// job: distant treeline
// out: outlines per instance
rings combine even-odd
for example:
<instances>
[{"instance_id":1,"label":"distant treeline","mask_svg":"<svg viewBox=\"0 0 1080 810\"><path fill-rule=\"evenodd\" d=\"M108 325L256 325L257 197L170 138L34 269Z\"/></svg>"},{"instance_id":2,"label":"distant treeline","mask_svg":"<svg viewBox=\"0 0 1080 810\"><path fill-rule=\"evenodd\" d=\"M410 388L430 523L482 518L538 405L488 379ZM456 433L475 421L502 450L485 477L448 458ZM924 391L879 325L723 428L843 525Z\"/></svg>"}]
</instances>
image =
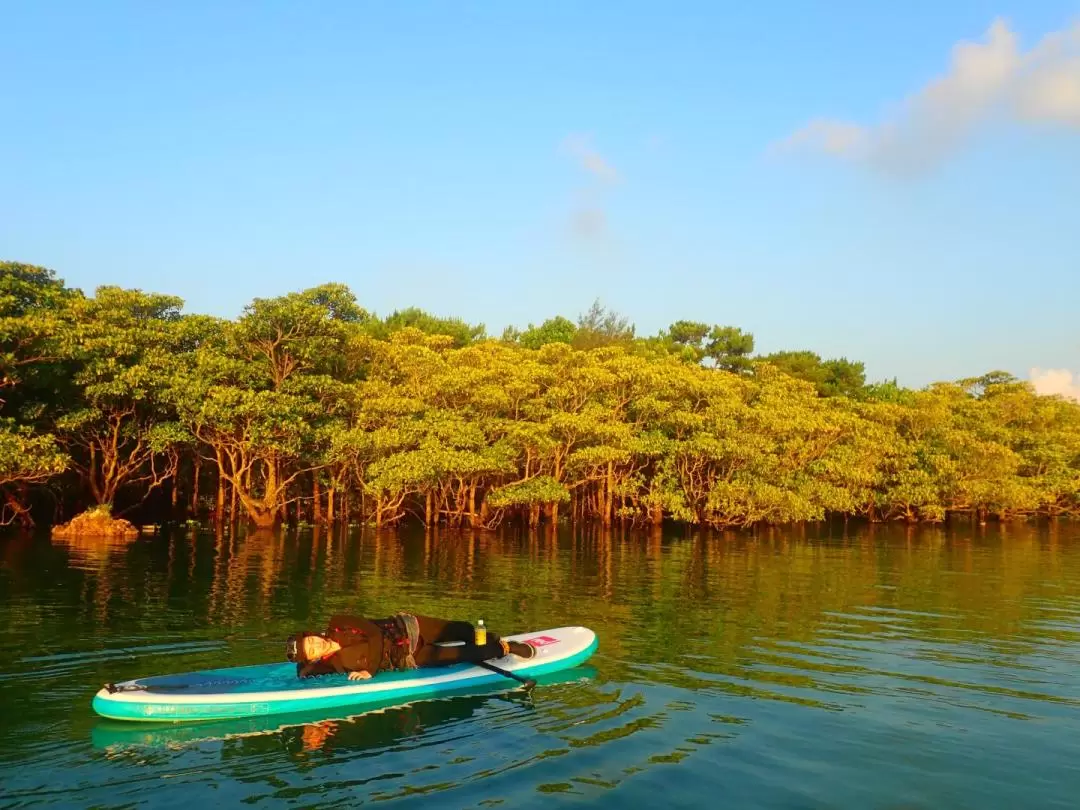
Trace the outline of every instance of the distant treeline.
<instances>
[{"instance_id":1,"label":"distant treeline","mask_svg":"<svg viewBox=\"0 0 1080 810\"><path fill-rule=\"evenodd\" d=\"M533 525L560 520L649 523L671 520L716 527L811 521L842 514L875 520L940 521L956 513L982 519L1080 514L1080 405L1058 397L1037 396L1027 384L999 372L911 391L890 383L866 384L862 363L823 359L808 350L755 356L753 337L737 328L679 321L657 336L639 337L628 320L597 305L574 321L561 317L490 338L481 327L411 309L380 318L362 309L345 285L327 284L277 298L253 300L235 321L183 312L180 298L103 286L91 297L67 287L49 269L2 262L0 272L0 490L6 522L56 522L97 504L139 520L246 519L259 528L285 521L364 522L385 527L407 519L453 526L493 527L509 518Z\"/></svg>"}]
</instances>

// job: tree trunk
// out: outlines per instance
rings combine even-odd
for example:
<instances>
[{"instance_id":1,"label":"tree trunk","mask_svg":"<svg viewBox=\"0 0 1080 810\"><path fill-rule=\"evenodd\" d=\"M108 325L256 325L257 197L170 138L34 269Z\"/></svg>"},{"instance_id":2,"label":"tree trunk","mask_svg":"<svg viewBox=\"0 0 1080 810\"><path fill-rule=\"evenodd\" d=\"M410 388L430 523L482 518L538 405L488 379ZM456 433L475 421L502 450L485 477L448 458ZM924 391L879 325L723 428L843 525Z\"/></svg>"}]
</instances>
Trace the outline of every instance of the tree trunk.
<instances>
[{"instance_id":1,"label":"tree trunk","mask_svg":"<svg viewBox=\"0 0 1080 810\"><path fill-rule=\"evenodd\" d=\"M194 519L198 519L198 505L201 465L201 457L196 456L194 463L190 513Z\"/></svg>"},{"instance_id":2,"label":"tree trunk","mask_svg":"<svg viewBox=\"0 0 1080 810\"><path fill-rule=\"evenodd\" d=\"M328 490L327 511L327 523L332 526L333 526L335 519L335 489L332 485Z\"/></svg>"},{"instance_id":3,"label":"tree trunk","mask_svg":"<svg viewBox=\"0 0 1080 810\"><path fill-rule=\"evenodd\" d=\"M661 505L657 504L653 504L651 507L651 522L653 526L660 526L663 521L663 510Z\"/></svg>"},{"instance_id":4,"label":"tree trunk","mask_svg":"<svg viewBox=\"0 0 1080 810\"><path fill-rule=\"evenodd\" d=\"M96 455L96 445L92 440L89 444L89 463L87 467L87 473L89 486L92 496L97 504L103 503L102 497L98 486L96 468L97 470Z\"/></svg>"},{"instance_id":5,"label":"tree trunk","mask_svg":"<svg viewBox=\"0 0 1080 810\"><path fill-rule=\"evenodd\" d=\"M534 528L539 525L540 517L540 504L534 503L529 506L529 515L528 522L529 528Z\"/></svg>"},{"instance_id":6,"label":"tree trunk","mask_svg":"<svg viewBox=\"0 0 1080 810\"><path fill-rule=\"evenodd\" d=\"M275 507L268 509L257 509L253 510L249 509L249 513L253 523L257 529L271 529L276 525L277 516ZM234 514L235 512L235 498L234 500Z\"/></svg>"},{"instance_id":7,"label":"tree trunk","mask_svg":"<svg viewBox=\"0 0 1080 810\"><path fill-rule=\"evenodd\" d=\"M175 519L178 514L178 502L179 490L177 477L173 476L170 481L171 497L171 517Z\"/></svg>"},{"instance_id":8,"label":"tree trunk","mask_svg":"<svg viewBox=\"0 0 1080 810\"><path fill-rule=\"evenodd\" d=\"M236 521L238 499L237 488L236 484L234 482L230 488L231 492L230 515L229 521L231 525L235 525Z\"/></svg>"},{"instance_id":9,"label":"tree trunk","mask_svg":"<svg viewBox=\"0 0 1080 810\"><path fill-rule=\"evenodd\" d=\"M478 516L476 512L476 484L475 481L470 484L468 494L468 508L469 524L470 528L477 528L478 524Z\"/></svg>"},{"instance_id":10,"label":"tree trunk","mask_svg":"<svg viewBox=\"0 0 1080 810\"><path fill-rule=\"evenodd\" d=\"M480 521L483 526L487 526L490 519L490 507L485 497L481 502L480 507Z\"/></svg>"},{"instance_id":11,"label":"tree trunk","mask_svg":"<svg viewBox=\"0 0 1080 810\"><path fill-rule=\"evenodd\" d=\"M381 494L376 497L375 512L375 519L376 529L380 529L382 526L383 515L382 500L382 496Z\"/></svg>"},{"instance_id":12,"label":"tree trunk","mask_svg":"<svg viewBox=\"0 0 1080 810\"><path fill-rule=\"evenodd\" d=\"M321 493L319 475L317 471L312 473L313 483L312 489L313 497L313 523L318 524L322 523L322 512Z\"/></svg>"},{"instance_id":13,"label":"tree trunk","mask_svg":"<svg viewBox=\"0 0 1080 810\"><path fill-rule=\"evenodd\" d=\"M613 463L609 461L606 479L604 487L604 498L602 508L602 524L605 526L610 526L612 521L612 500L613 478Z\"/></svg>"},{"instance_id":14,"label":"tree trunk","mask_svg":"<svg viewBox=\"0 0 1080 810\"><path fill-rule=\"evenodd\" d=\"M430 489L426 492L425 505L425 526L430 527L433 521L433 493Z\"/></svg>"},{"instance_id":15,"label":"tree trunk","mask_svg":"<svg viewBox=\"0 0 1080 810\"><path fill-rule=\"evenodd\" d=\"M216 516L219 521L224 518L225 498L225 477L219 469L218 476L218 484L216 504Z\"/></svg>"}]
</instances>

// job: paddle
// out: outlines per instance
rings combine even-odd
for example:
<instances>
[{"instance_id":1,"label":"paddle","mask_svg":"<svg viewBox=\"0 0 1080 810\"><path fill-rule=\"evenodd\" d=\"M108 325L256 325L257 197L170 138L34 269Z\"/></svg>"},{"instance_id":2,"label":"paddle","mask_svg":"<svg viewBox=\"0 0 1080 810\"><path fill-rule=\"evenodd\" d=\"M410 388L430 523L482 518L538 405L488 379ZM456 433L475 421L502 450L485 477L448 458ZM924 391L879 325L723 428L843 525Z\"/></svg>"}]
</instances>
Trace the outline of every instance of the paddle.
<instances>
[{"instance_id":1,"label":"paddle","mask_svg":"<svg viewBox=\"0 0 1080 810\"><path fill-rule=\"evenodd\" d=\"M476 665L515 680L523 684L530 690L536 686L536 680L525 678L514 673L496 666L485 661L478 661Z\"/></svg>"},{"instance_id":2,"label":"paddle","mask_svg":"<svg viewBox=\"0 0 1080 810\"><path fill-rule=\"evenodd\" d=\"M520 682L530 690L536 686L536 681L532 679L528 679L484 661L474 662L479 666ZM450 642L436 642L434 646L446 647L461 646L466 643L463 641L452 641Z\"/></svg>"}]
</instances>

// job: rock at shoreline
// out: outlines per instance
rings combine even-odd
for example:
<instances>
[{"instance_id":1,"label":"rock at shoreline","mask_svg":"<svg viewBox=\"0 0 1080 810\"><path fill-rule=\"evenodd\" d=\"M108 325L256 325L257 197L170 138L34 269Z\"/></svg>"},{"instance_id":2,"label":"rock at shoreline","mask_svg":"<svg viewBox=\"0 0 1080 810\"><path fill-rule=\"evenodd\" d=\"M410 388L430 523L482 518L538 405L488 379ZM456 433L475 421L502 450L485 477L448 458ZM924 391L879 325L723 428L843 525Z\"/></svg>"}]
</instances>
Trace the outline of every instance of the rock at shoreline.
<instances>
[{"instance_id":1,"label":"rock at shoreline","mask_svg":"<svg viewBox=\"0 0 1080 810\"><path fill-rule=\"evenodd\" d=\"M95 536L112 538L123 537L137 537L139 533L137 528L126 520L113 518L108 508L95 507L77 516L67 523L52 527L52 536L57 537Z\"/></svg>"}]
</instances>

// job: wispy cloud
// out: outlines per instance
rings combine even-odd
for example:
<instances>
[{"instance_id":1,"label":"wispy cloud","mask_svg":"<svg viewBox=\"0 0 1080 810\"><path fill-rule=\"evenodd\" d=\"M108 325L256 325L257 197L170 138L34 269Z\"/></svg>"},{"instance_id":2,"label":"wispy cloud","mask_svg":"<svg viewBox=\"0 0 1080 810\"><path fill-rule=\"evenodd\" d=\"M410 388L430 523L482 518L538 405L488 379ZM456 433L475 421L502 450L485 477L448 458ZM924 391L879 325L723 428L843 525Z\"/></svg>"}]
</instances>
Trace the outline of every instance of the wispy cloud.
<instances>
[{"instance_id":1,"label":"wispy cloud","mask_svg":"<svg viewBox=\"0 0 1080 810\"><path fill-rule=\"evenodd\" d=\"M576 159L581 168L597 179L608 184L617 183L620 179L619 173L612 164L597 151L591 144L591 139L588 135L580 134L573 134L566 137L563 142L563 148Z\"/></svg>"},{"instance_id":2,"label":"wispy cloud","mask_svg":"<svg viewBox=\"0 0 1080 810\"><path fill-rule=\"evenodd\" d=\"M1027 124L1051 124L1080 128L1080 21L1066 30L1050 33L1025 53L1019 47L1017 35L999 18L990 25L982 42L962 41L953 46L948 71L911 94L879 124L865 124L824 118L813 120L773 146L778 151L813 151L898 172L915 172L933 167L961 146L981 126L998 119Z\"/></svg>"},{"instance_id":3,"label":"wispy cloud","mask_svg":"<svg viewBox=\"0 0 1080 810\"><path fill-rule=\"evenodd\" d=\"M1080 402L1080 374L1076 374L1066 369L1048 369L1044 370L1036 367L1031 369L1029 373L1029 378L1037 394L1050 395L1057 394Z\"/></svg>"},{"instance_id":4,"label":"wispy cloud","mask_svg":"<svg viewBox=\"0 0 1080 810\"><path fill-rule=\"evenodd\" d=\"M607 216L603 209L597 208L580 208L571 213L570 220L570 227L573 234L584 240L593 240L603 235L607 229Z\"/></svg>"},{"instance_id":5,"label":"wispy cloud","mask_svg":"<svg viewBox=\"0 0 1080 810\"><path fill-rule=\"evenodd\" d=\"M592 245L602 242L609 234L608 218L604 205L603 196L608 189L622 180L621 174L610 162L593 147L590 136L583 134L571 134L563 140L561 146L564 152L570 155L587 176L588 182L576 192L579 200L569 215L567 227L571 235L575 240Z\"/></svg>"}]
</instances>

